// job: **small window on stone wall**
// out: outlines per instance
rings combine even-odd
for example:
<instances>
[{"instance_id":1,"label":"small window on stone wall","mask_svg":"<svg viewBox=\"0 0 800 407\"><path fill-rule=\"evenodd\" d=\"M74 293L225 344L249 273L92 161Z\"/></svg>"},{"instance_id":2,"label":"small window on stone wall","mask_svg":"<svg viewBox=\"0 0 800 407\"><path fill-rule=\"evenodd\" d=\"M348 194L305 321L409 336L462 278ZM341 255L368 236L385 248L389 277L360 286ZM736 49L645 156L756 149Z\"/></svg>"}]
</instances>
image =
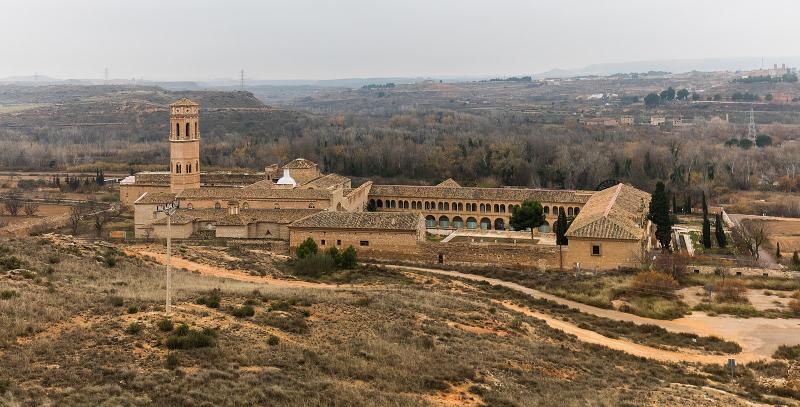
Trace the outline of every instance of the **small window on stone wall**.
<instances>
[{"instance_id":1,"label":"small window on stone wall","mask_svg":"<svg viewBox=\"0 0 800 407\"><path fill-rule=\"evenodd\" d=\"M360 246L369 246L369 241L362 240L361 242L360 240Z\"/></svg>"},{"instance_id":2,"label":"small window on stone wall","mask_svg":"<svg viewBox=\"0 0 800 407\"><path fill-rule=\"evenodd\" d=\"M592 245L592 252L591 252L593 256L600 256L601 254L601 252L600 245Z\"/></svg>"},{"instance_id":3,"label":"small window on stone wall","mask_svg":"<svg viewBox=\"0 0 800 407\"><path fill-rule=\"evenodd\" d=\"M337 246L341 246L342 242L341 244L341 240L337 240L336 243Z\"/></svg>"},{"instance_id":4,"label":"small window on stone wall","mask_svg":"<svg viewBox=\"0 0 800 407\"><path fill-rule=\"evenodd\" d=\"M320 245L323 246L327 245L326 244L326 240L325 239L321 239L320 241Z\"/></svg>"}]
</instances>

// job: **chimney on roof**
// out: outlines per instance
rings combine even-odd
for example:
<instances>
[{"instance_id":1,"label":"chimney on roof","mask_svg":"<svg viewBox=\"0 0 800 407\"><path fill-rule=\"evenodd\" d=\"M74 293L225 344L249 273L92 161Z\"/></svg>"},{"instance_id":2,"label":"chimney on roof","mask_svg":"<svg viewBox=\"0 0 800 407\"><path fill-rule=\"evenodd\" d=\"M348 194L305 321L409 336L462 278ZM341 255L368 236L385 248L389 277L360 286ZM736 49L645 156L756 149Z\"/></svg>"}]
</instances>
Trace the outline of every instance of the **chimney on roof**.
<instances>
[{"instance_id":1,"label":"chimney on roof","mask_svg":"<svg viewBox=\"0 0 800 407\"><path fill-rule=\"evenodd\" d=\"M238 200L232 200L228 202L229 214L232 215L238 215L239 213L239 205Z\"/></svg>"}]
</instances>

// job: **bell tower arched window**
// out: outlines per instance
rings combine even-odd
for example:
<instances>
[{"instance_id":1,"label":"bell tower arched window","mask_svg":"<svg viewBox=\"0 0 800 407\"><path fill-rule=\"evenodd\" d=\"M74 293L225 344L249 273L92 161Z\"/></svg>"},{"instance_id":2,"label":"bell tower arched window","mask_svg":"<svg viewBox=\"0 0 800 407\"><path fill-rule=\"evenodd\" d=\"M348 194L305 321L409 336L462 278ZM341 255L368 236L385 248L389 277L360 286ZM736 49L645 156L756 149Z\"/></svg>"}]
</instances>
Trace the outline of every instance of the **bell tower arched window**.
<instances>
[{"instance_id":1,"label":"bell tower arched window","mask_svg":"<svg viewBox=\"0 0 800 407\"><path fill-rule=\"evenodd\" d=\"M180 137L180 124L178 123L176 123L176 126L175 137L178 138Z\"/></svg>"},{"instance_id":2,"label":"bell tower arched window","mask_svg":"<svg viewBox=\"0 0 800 407\"><path fill-rule=\"evenodd\" d=\"M190 130L190 123L187 122L186 125L185 137L188 139L189 138L191 133Z\"/></svg>"},{"instance_id":3,"label":"bell tower arched window","mask_svg":"<svg viewBox=\"0 0 800 407\"><path fill-rule=\"evenodd\" d=\"M181 172L181 164L179 163L176 164L176 170L175 168L176 173L180 174Z\"/></svg>"}]
</instances>

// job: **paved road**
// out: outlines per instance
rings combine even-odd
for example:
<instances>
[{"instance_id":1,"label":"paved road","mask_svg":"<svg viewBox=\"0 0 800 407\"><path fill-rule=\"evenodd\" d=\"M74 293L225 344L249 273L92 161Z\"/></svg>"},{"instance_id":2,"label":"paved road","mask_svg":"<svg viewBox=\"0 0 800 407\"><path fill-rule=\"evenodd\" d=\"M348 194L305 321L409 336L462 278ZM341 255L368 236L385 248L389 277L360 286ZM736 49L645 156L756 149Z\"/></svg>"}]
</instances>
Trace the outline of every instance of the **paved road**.
<instances>
[{"instance_id":1,"label":"paved road","mask_svg":"<svg viewBox=\"0 0 800 407\"><path fill-rule=\"evenodd\" d=\"M528 295L535 298L545 299L574 308L589 314L613 320L632 322L638 324L650 324L660 326L671 332L693 333L702 336L715 336L738 343L744 350L734 358L741 361L768 359L780 345L800 345L800 319L737 318L725 316L710 316L699 311L678 319L666 321L642 317L616 310L600 308L569 300L511 282L472 274L435 269L405 266L386 265L391 268L432 273L478 281L484 281L494 285L500 285Z\"/></svg>"}]
</instances>

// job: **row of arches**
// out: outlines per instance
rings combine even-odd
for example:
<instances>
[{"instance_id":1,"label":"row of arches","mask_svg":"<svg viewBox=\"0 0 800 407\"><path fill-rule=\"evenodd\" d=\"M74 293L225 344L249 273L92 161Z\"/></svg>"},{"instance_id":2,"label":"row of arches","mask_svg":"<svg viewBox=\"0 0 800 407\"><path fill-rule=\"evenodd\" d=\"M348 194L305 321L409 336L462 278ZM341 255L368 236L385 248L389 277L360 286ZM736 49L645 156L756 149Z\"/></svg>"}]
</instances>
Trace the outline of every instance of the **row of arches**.
<instances>
[{"instance_id":1,"label":"row of arches","mask_svg":"<svg viewBox=\"0 0 800 407\"><path fill-rule=\"evenodd\" d=\"M506 230L505 220L502 218L496 218L493 222L490 218L484 217L479 220L474 217L467 217L465 221L461 216L456 216L451 219L447 216L439 216L438 218L432 215L428 215L425 219L427 229L428 228L455 229L477 229L479 228L483 230Z\"/></svg>"},{"instance_id":2,"label":"row of arches","mask_svg":"<svg viewBox=\"0 0 800 407\"><path fill-rule=\"evenodd\" d=\"M175 139L197 139L199 135L199 124L194 122L194 126L192 129L191 122L186 122L185 125L185 130L182 135L182 127L180 123L175 123Z\"/></svg>"},{"instance_id":3,"label":"row of arches","mask_svg":"<svg viewBox=\"0 0 800 407\"><path fill-rule=\"evenodd\" d=\"M184 163L179 162L175 164L174 172L177 174L199 172L199 163L197 160L194 165L190 162Z\"/></svg>"},{"instance_id":4,"label":"row of arches","mask_svg":"<svg viewBox=\"0 0 800 407\"><path fill-rule=\"evenodd\" d=\"M370 205L379 209L398 209L429 210L467 212L494 213L510 213L515 204L468 203L439 201L421 201L370 199ZM547 205L542 207L545 215L550 215L557 216L560 212L564 212L566 216L577 216L580 211L580 207L551 206Z\"/></svg>"},{"instance_id":5,"label":"row of arches","mask_svg":"<svg viewBox=\"0 0 800 407\"><path fill-rule=\"evenodd\" d=\"M550 215L552 211L552 216L556 216L563 211L567 217L577 216L580 211L579 207L547 206L543 206L543 211L545 215Z\"/></svg>"}]
</instances>

